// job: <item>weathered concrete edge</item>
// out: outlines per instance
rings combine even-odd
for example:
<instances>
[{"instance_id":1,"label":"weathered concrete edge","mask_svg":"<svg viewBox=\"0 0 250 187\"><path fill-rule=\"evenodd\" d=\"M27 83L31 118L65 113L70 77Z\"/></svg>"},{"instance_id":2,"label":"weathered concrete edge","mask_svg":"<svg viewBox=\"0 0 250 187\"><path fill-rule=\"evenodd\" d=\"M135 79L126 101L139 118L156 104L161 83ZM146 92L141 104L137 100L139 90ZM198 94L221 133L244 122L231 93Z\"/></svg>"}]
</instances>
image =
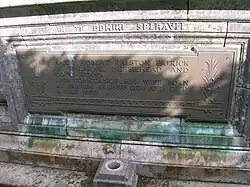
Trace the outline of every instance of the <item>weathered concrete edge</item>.
<instances>
[{"instance_id":1,"label":"weathered concrete edge","mask_svg":"<svg viewBox=\"0 0 250 187\"><path fill-rule=\"evenodd\" d=\"M242 184L250 184L249 176L250 172L250 169L232 168L233 167L223 168L205 167L192 165L186 166L178 166L165 164L134 162L137 163L137 172L140 176L151 177L159 179L180 180L195 180L211 182L222 182ZM53 168L76 171L83 172L87 172L89 176L95 173L100 163L104 158L95 159L77 155L77 156L60 155L42 152L26 151L22 150L4 149L0 149L0 162L26 165L43 167L48 168Z\"/></svg>"},{"instance_id":2,"label":"weathered concrete edge","mask_svg":"<svg viewBox=\"0 0 250 187\"><path fill-rule=\"evenodd\" d=\"M39 187L46 186L70 186L77 185L75 186L84 185L85 187L92 186L92 182L94 175L93 173L88 173L80 171L65 170L64 168L52 168L37 166L18 164L0 162L0 185L17 186L35 186ZM166 184L163 186L168 186L168 183L173 184L179 183L184 184L192 184L192 187L196 184L203 186L204 182L208 182L205 184L213 184L215 183L225 185L223 186L242 187L249 186L249 179L248 181L249 172L241 171L233 172L229 170L210 170L195 168L175 168L171 167L164 171L163 167L159 172L164 174L163 178L151 178L148 176L140 175L138 187L151 186L156 186L155 181L159 184ZM149 166L150 167L143 167L149 173L155 173L152 171L148 171L157 169ZM197 182L197 174L200 178L199 182ZM188 180L187 183L182 182L184 176L184 180Z\"/></svg>"},{"instance_id":3,"label":"weathered concrete edge","mask_svg":"<svg viewBox=\"0 0 250 187\"><path fill-rule=\"evenodd\" d=\"M195 181L169 181L169 187L183 187L181 186L190 187L205 187L203 186L209 187L213 187L219 185L217 186L224 187L248 187L249 185L232 184L225 184L221 183L217 184L213 183L207 183Z\"/></svg>"},{"instance_id":4,"label":"weathered concrete edge","mask_svg":"<svg viewBox=\"0 0 250 187\"><path fill-rule=\"evenodd\" d=\"M243 21L250 20L250 11L248 10L189 10L188 13L188 20L226 20L230 21L235 20L241 20Z\"/></svg>"},{"instance_id":5,"label":"weathered concrete edge","mask_svg":"<svg viewBox=\"0 0 250 187\"><path fill-rule=\"evenodd\" d=\"M0 27L6 26L17 25L40 24L64 23L81 22L105 21L112 20L112 21L129 20L143 20L150 19L148 20L166 19L179 20L177 19L183 20L187 20L187 11L185 10L142 10L138 11L119 11L101 12L79 13L73 13L53 15L33 16L25 17L3 18L0 19Z\"/></svg>"},{"instance_id":6,"label":"weathered concrete edge","mask_svg":"<svg viewBox=\"0 0 250 187\"><path fill-rule=\"evenodd\" d=\"M184 10L135 10L133 11L121 11L99 12L75 13L52 15L33 16L25 17L1 18L0 21L0 27L17 25L40 24L53 24L60 23L85 22L102 21L106 21L113 20L111 21L132 20L173 20L196 21L198 20L203 21L250 21L250 10L188 10L190 11Z\"/></svg>"},{"instance_id":7,"label":"weathered concrete edge","mask_svg":"<svg viewBox=\"0 0 250 187\"><path fill-rule=\"evenodd\" d=\"M166 180L164 179L173 180L195 180L211 182L222 182L242 184L249 184L250 182L248 178L250 171L248 170L238 170L230 168L226 169L216 169L197 167L176 167L160 165L146 164L137 165L137 173L141 176L145 177L156 178L156 180ZM86 172L88 176L93 176L95 173L101 160L88 159L82 158L67 157L55 155L44 155L36 153L27 153L19 151L5 150L0 150L1 158L7 158L11 159L11 163L7 161L2 161L3 164L19 164L21 166L25 166L51 168L66 170L71 171Z\"/></svg>"},{"instance_id":8,"label":"weathered concrete edge","mask_svg":"<svg viewBox=\"0 0 250 187\"><path fill-rule=\"evenodd\" d=\"M142 164L159 164L177 166L185 166L189 167L192 166L201 167L224 168L250 169L250 151L236 150L205 149L192 148L172 147L149 145L137 145L133 142L126 141L126 143L115 143L87 141L81 141L65 139L57 139L37 137L31 137L12 135L1 134L0 139L1 142L0 149L18 151L41 154L58 155L63 156L95 159L116 158L126 159ZM3 155L0 159L4 159Z\"/></svg>"}]
</instances>

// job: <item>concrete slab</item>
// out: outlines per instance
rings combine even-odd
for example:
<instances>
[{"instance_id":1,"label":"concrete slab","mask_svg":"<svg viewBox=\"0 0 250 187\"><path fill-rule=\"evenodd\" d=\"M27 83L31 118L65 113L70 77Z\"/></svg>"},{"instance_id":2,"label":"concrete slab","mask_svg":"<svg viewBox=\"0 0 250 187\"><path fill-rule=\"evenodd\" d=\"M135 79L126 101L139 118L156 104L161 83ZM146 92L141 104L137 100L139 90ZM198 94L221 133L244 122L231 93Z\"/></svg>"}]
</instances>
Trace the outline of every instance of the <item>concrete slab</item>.
<instances>
[{"instance_id":1,"label":"concrete slab","mask_svg":"<svg viewBox=\"0 0 250 187\"><path fill-rule=\"evenodd\" d=\"M82 172L71 171L67 170L54 169L41 167L34 167L25 165L21 165L8 163L0 163L0 186L23 186L27 187L31 186L42 187L48 186L47 187L57 186L64 187L69 186L73 187L82 186L88 187L86 186L91 186L92 181L91 177L86 176L86 174Z\"/></svg>"},{"instance_id":2,"label":"concrete slab","mask_svg":"<svg viewBox=\"0 0 250 187\"><path fill-rule=\"evenodd\" d=\"M169 183L169 187L249 187L250 185L244 185L236 184L220 183L208 183L202 182L186 181L170 181Z\"/></svg>"}]
</instances>

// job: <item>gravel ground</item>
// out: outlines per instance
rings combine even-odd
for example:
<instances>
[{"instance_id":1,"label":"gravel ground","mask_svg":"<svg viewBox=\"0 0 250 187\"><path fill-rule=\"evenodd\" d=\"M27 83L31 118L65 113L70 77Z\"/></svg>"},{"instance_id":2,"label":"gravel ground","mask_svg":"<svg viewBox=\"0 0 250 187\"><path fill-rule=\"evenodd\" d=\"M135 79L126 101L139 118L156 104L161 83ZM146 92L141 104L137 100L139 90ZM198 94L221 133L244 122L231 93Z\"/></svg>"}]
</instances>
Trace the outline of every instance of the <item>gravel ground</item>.
<instances>
[{"instance_id":1,"label":"gravel ground","mask_svg":"<svg viewBox=\"0 0 250 187\"><path fill-rule=\"evenodd\" d=\"M92 186L92 182L93 176L87 176L86 173L66 170L55 169L39 167L35 167L24 165L20 165L8 163L0 163L0 186L4 186L33 187L82 187L88 187Z\"/></svg>"}]
</instances>

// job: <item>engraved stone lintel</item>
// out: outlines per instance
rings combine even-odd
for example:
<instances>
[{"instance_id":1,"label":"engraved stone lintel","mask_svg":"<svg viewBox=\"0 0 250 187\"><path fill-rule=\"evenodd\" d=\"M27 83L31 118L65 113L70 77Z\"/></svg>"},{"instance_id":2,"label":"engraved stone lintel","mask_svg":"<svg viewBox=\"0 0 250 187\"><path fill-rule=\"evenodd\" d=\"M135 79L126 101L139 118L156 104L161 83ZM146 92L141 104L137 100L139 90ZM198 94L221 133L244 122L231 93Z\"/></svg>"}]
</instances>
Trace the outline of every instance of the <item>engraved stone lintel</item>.
<instances>
[{"instance_id":1,"label":"engraved stone lintel","mask_svg":"<svg viewBox=\"0 0 250 187\"><path fill-rule=\"evenodd\" d=\"M182 31L193 32L197 32L197 28L203 32L212 33L210 32L222 33L226 32L226 23L212 22L208 24L203 22L194 22L172 21L153 21L149 20L139 21L137 20L129 21L123 20L125 21L116 21L94 22L89 22L69 24L55 24L38 26L20 27L19 26L8 28L0 28L0 36L5 37L27 36L42 35L46 35L69 34L74 35L75 33L82 34L88 34L119 33L153 33L157 32L162 33L162 32L169 33L184 32Z\"/></svg>"}]
</instances>

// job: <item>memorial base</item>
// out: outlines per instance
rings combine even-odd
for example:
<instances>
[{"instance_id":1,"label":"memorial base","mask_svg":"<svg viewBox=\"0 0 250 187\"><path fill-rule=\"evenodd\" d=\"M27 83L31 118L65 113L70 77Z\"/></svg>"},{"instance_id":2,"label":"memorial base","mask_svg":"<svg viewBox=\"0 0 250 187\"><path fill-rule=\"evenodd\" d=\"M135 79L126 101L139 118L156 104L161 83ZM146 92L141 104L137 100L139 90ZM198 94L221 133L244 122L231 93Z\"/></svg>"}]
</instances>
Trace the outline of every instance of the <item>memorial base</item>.
<instances>
[{"instance_id":1,"label":"memorial base","mask_svg":"<svg viewBox=\"0 0 250 187\"><path fill-rule=\"evenodd\" d=\"M105 160L99 167L97 171L94 179L93 182L94 187L135 187L137 186L138 178L136 169L136 165L128 161L113 159L108 159L110 160Z\"/></svg>"}]
</instances>

